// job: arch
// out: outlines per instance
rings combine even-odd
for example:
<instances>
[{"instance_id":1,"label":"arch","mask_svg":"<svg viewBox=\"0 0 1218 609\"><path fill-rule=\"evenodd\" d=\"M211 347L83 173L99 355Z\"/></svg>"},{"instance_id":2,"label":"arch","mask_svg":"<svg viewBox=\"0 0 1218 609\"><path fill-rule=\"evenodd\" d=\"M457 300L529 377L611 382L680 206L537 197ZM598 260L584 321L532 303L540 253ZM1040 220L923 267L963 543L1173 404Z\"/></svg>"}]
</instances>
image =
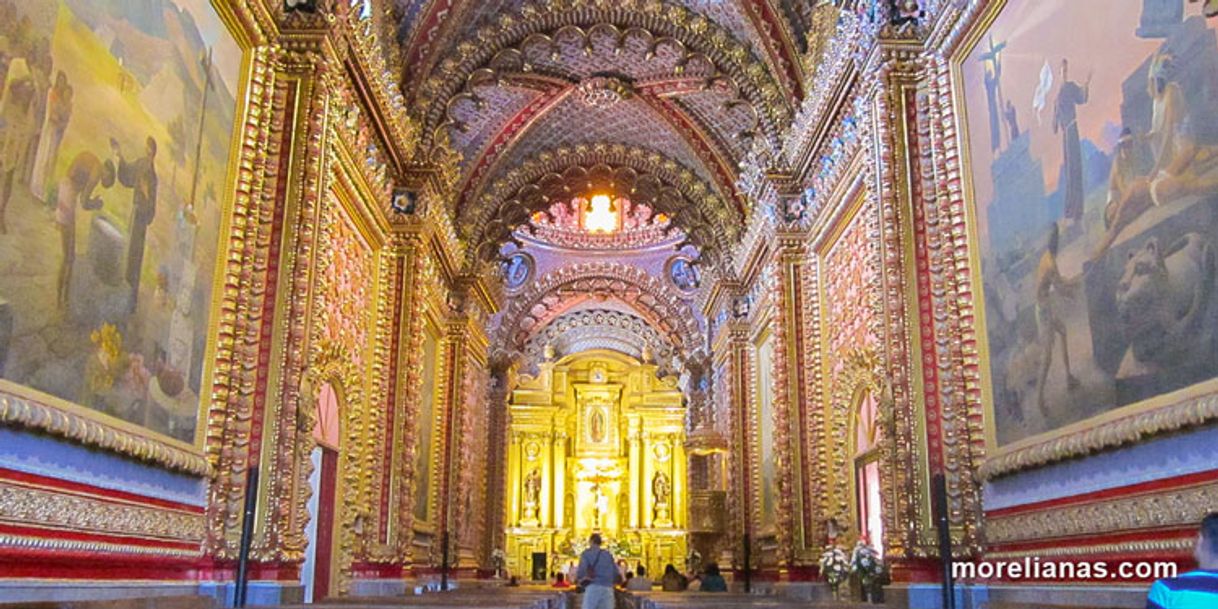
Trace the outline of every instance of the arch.
<instances>
[{"instance_id":1,"label":"arch","mask_svg":"<svg viewBox=\"0 0 1218 609\"><path fill-rule=\"evenodd\" d=\"M879 473L882 457L880 444L883 440L883 431L879 419L879 398L866 385L859 387L851 401L850 420L848 431L851 476L849 477L851 490L849 494L852 506L851 513L855 518L856 527L860 536L865 536L869 544L882 552L884 547L883 530L882 488Z\"/></svg>"},{"instance_id":2,"label":"arch","mask_svg":"<svg viewBox=\"0 0 1218 609\"><path fill-rule=\"evenodd\" d=\"M665 283L638 267L616 263L598 262L568 266L548 273L513 300L504 310L495 337L496 352L518 355L529 338L571 307L590 298L605 299L612 297L632 306L657 332L666 337L674 347L691 353L700 350L701 328L690 305L668 288Z\"/></svg>"},{"instance_id":3,"label":"arch","mask_svg":"<svg viewBox=\"0 0 1218 609\"><path fill-rule=\"evenodd\" d=\"M361 445L357 436L360 426L352 423L351 418L358 416L354 405L362 404L363 394L360 369L349 357L342 346L332 341L322 341L313 350L311 363L302 376L299 393L305 401L297 411L296 471L300 473L295 492L296 513L307 514L307 503L311 494L309 479L313 471L311 453L318 444L313 434L318 422L320 391L325 387L332 388L336 396L338 445L333 447L338 454L335 525L331 562L332 590L345 593L350 582L356 539L357 520L366 518L369 511L362 505L363 490L347 481L359 479L350 473L367 465L362 462L363 455L352 448ZM305 549L304 523L299 526L301 552Z\"/></svg>"},{"instance_id":4,"label":"arch","mask_svg":"<svg viewBox=\"0 0 1218 609\"><path fill-rule=\"evenodd\" d=\"M882 375L880 357L870 348L852 350L846 357L842 367L834 379L834 387L825 422L827 437L846 437L845 442L828 442L825 465L829 474L822 479L829 485L823 491L824 511L839 522L852 524L851 532L857 534L864 531L855 511L854 453L856 446L854 434L859 401L863 396L872 395L876 401L877 425L880 437L872 450L876 451L880 489L880 507L885 534L895 530L892 525L892 501L890 496L891 484L893 403Z\"/></svg>"},{"instance_id":5,"label":"arch","mask_svg":"<svg viewBox=\"0 0 1218 609\"><path fill-rule=\"evenodd\" d=\"M594 348L606 348L618 351L640 359L648 359L643 356L644 349L650 350L654 361L660 368L661 376L674 372L681 367L681 353L671 345L667 338L659 333L640 317L619 311L602 309L590 309L565 313L557 317L527 340L522 350L525 369L534 370L537 364L544 360L546 345L553 346L560 357Z\"/></svg>"},{"instance_id":6,"label":"arch","mask_svg":"<svg viewBox=\"0 0 1218 609\"><path fill-rule=\"evenodd\" d=\"M457 209L458 224L463 236L471 245L467 250L466 267L497 256L499 247L519 225L527 221L533 213L546 210L557 199L584 188L590 180L611 182L616 188L631 192L632 200L669 214L690 240L712 256L729 251L743 224L743 211L731 205L690 169L656 151L620 144L603 143L559 148L540 152L495 181L483 192Z\"/></svg>"}]
</instances>

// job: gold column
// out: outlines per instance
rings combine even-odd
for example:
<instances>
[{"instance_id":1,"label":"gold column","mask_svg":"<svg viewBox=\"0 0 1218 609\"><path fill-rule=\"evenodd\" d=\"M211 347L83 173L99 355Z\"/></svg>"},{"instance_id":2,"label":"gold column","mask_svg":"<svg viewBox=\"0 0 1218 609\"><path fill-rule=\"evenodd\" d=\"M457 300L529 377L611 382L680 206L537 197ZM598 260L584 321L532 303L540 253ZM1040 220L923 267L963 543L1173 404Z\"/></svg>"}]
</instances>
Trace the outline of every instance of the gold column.
<instances>
[{"instance_id":1,"label":"gold column","mask_svg":"<svg viewBox=\"0 0 1218 609\"><path fill-rule=\"evenodd\" d=\"M521 485L523 477L521 473L522 464L521 451L521 437L519 433L512 432L508 458L508 467L507 478L509 482L510 511L508 515L509 526L515 527L520 525L521 515Z\"/></svg>"},{"instance_id":2,"label":"gold column","mask_svg":"<svg viewBox=\"0 0 1218 609\"><path fill-rule=\"evenodd\" d=\"M542 491L540 495L539 518L540 526L545 527L553 526L553 509L552 492L554 488L553 469L553 432L545 434L542 439L541 471L542 483Z\"/></svg>"},{"instance_id":3,"label":"gold column","mask_svg":"<svg viewBox=\"0 0 1218 609\"><path fill-rule=\"evenodd\" d=\"M553 512L552 527L561 528L565 526L565 498L566 494L565 483L567 476L566 469L567 453L567 435L563 432L555 432L554 440L553 491Z\"/></svg>"},{"instance_id":4,"label":"gold column","mask_svg":"<svg viewBox=\"0 0 1218 609\"><path fill-rule=\"evenodd\" d=\"M628 429L629 449L628 458L629 486L631 499L629 503L630 509L628 528L640 528L642 520L640 512L645 504L645 496L642 491L643 487L642 476L643 461L641 431L641 419L632 416L628 420Z\"/></svg>"},{"instance_id":5,"label":"gold column","mask_svg":"<svg viewBox=\"0 0 1218 609\"><path fill-rule=\"evenodd\" d=\"M688 523L687 512L687 473L686 456L684 443L675 434L669 439L672 447L672 455L671 460L673 472L671 478L673 482L673 489L672 497L673 509L672 518L674 527L684 529Z\"/></svg>"}]
</instances>

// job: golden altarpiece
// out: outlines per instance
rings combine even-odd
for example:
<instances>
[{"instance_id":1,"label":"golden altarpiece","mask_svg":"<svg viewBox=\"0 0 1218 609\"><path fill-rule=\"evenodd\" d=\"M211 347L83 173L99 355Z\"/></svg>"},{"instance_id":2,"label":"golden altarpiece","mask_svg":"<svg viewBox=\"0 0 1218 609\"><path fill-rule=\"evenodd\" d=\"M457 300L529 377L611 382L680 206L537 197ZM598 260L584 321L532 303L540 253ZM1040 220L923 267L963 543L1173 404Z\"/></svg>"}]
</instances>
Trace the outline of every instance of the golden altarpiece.
<instances>
[{"instance_id":1,"label":"golden altarpiece","mask_svg":"<svg viewBox=\"0 0 1218 609\"><path fill-rule=\"evenodd\" d=\"M683 565L686 553L687 492L683 396L674 377L657 378L657 366L613 351L592 350L541 363L536 377L524 376L510 397L506 550L508 571L535 580L568 568L592 532L601 532L618 557L631 565L642 564L655 574L668 564Z\"/></svg>"}]
</instances>

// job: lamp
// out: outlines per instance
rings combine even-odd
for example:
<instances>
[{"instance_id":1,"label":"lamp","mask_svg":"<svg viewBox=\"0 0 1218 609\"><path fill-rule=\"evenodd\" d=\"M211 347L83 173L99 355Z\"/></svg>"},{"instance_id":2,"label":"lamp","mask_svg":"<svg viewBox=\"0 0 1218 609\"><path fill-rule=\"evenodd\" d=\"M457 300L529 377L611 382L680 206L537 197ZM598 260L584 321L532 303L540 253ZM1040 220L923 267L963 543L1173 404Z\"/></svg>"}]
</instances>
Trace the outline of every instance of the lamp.
<instances>
[{"instance_id":1,"label":"lamp","mask_svg":"<svg viewBox=\"0 0 1218 609\"><path fill-rule=\"evenodd\" d=\"M585 210L584 221L584 228L589 232L599 232L610 233L616 231L618 227L618 220L617 207L610 196L605 194L598 194L591 197Z\"/></svg>"}]
</instances>

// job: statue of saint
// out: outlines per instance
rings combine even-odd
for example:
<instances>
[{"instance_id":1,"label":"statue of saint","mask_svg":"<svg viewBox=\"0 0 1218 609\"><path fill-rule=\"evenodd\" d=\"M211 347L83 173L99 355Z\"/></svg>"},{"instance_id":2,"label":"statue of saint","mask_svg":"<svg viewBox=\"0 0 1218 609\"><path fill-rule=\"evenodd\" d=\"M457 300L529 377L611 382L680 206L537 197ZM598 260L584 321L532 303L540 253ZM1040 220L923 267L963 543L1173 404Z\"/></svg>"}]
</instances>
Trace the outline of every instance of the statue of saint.
<instances>
[{"instance_id":1,"label":"statue of saint","mask_svg":"<svg viewBox=\"0 0 1218 609\"><path fill-rule=\"evenodd\" d=\"M671 492L671 484L668 477L665 473L657 471L653 477L652 484L653 495L657 505L667 505L669 501Z\"/></svg>"},{"instance_id":2,"label":"statue of saint","mask_svg":"<svg viewBox=\"0 0 1218 609\"><path fill-rule=\"evenodd\" d=\"M541 478L539 469L533 469L526 478L524 484L526 506L532 506L538 505L541 488Z\"/></svg>"}]
</instances>

